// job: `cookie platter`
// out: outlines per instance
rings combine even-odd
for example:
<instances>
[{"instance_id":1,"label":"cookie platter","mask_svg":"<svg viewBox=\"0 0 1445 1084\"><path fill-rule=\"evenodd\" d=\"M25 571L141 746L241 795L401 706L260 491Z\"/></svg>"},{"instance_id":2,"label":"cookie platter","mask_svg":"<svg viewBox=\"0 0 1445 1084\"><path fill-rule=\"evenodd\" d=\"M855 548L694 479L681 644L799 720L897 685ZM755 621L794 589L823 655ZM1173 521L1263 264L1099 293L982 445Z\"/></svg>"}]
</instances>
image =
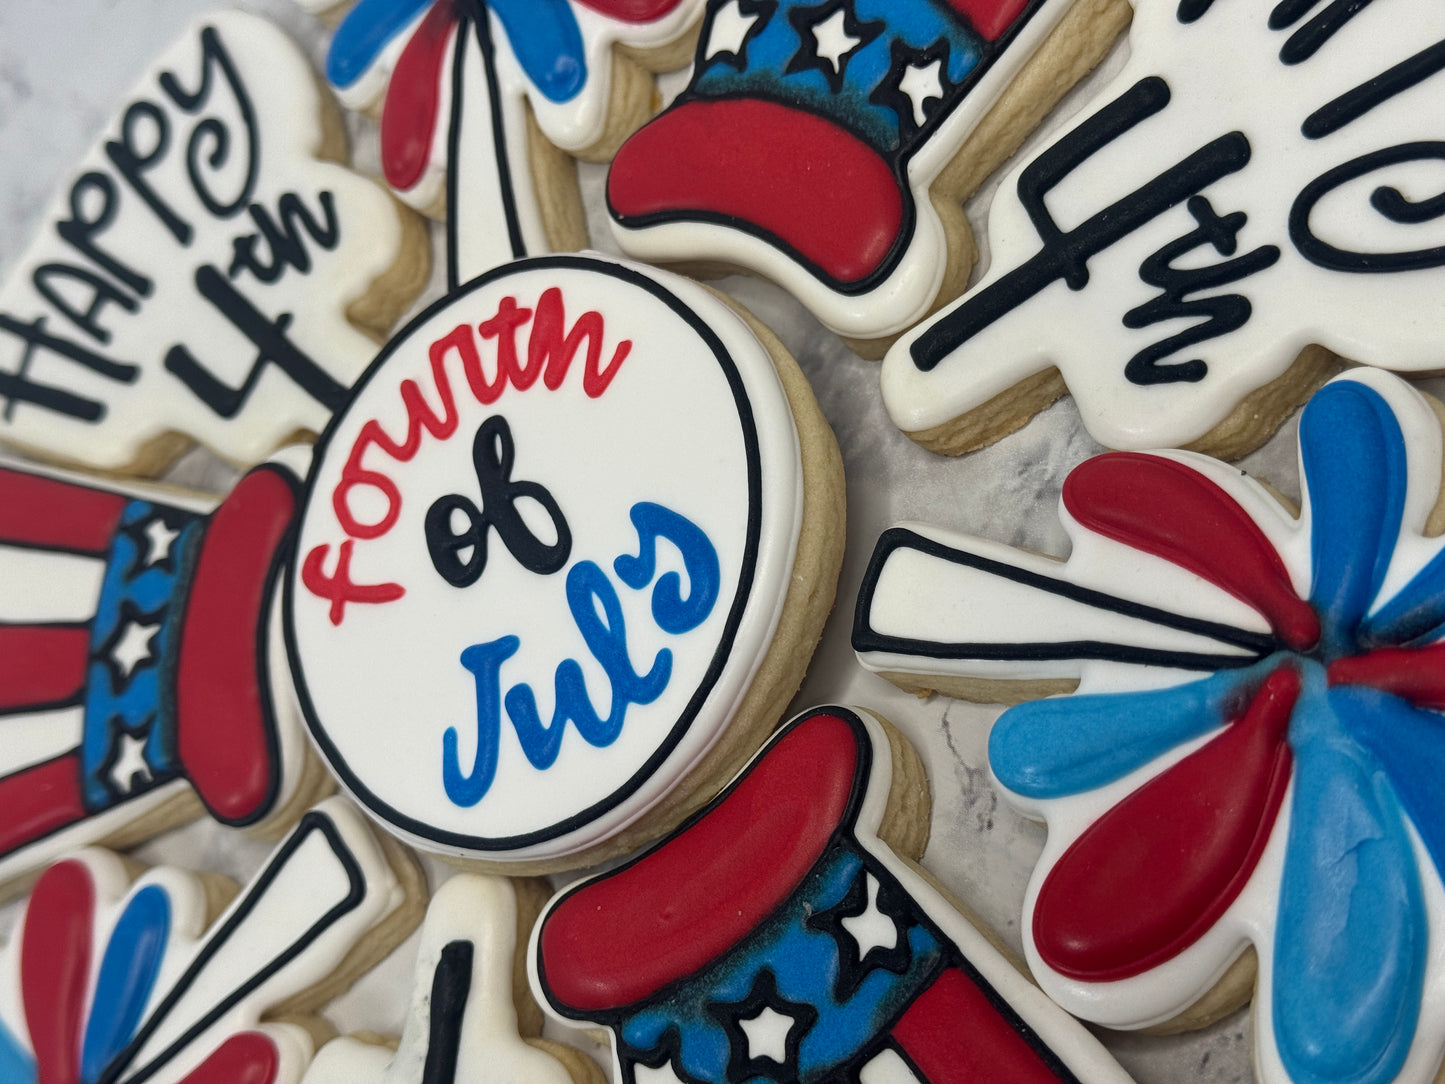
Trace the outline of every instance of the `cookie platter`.
<instances>
[{"instance_id":1,"label":"cookie platter","mask_svg":"<svg viewBox=\"0 0 1445 1084\"><path fill-rule=\"evenodd\" d=\"M1070 540L1059 520L1059 496L1072 469L1103 449L1090 434L1073 399L1066 397L999 442L962 457L934 456L897 429L879 394L879 362L865 359L783 290L753 278L730 276L710 284L743 304L780 338L807 378L840 447L847 484L846 544L835 604L812 662L783 719L816 704L859 704L890 720L916 747L932 781L933 803L929 839L921 864L1018 957L1026 951L1019 924L1030 875L1044 847L1044 830L1001 799L988 771L989 732L1003 708L942 696L917 697L861 667L854 649L854 611L878 536L899 521L921 522L1005 546L1063 557ZM40 222L49 198L93 140L109 112L164 43L212 5L193 0L158 5L126 0L97 11L19 0L0 9L0 144L9 152L0 163L0 279L7 275ZM1140 1082L1253 1080L1251 1012L1246 1006L1201 1030L1168 1035L1093 1029L1127 1072ZM401 1035L408 1010L405 997L419 952L433 952L425 929L411 936L321 1012L339 1034ZM268 862L273 846L204 819L162 835L134 849L141 861L222 873L244 883ZM1293 417L1265 445L1236 464L1251 475L1267 480L1297 506L1301 496L1296 457L1299 422ZM1022 148L1028 155L1130 62L1127 43L1119 43L1090 78L1066 97ZM167 469L162 481L218 496L230 491L239 473L203 449L195 449ZM329 32L292 2L265 0L238 5L272 20L301 44L320 69ZM606 166L583 162L578 168L592 246L616 254L607 223ZM348 112L353 158L361 173L379 173L376 123ZM988 273L986 215L998 182L995 177L965 207L982 252L970 282ZM438 257L429 282L396 326L403 326L443 297L448 269ZM434 894L455 875L452 867L430 854L421 860ZM16 902L0 907L0 943L10 937L21 906ZM660 79L664 99L683 91L688 75L677 71ZM565 1040L591 1050L605 1067L608 1053L578 1033ZM431 223L437 253L444 251L446 228ZM551 875L556 889L574 882L577 872ZM1417 386L1439 395L1445 385L1426 379ZM562 1025L549 1019L547 1035L562 1036ZM529 438L513 423L519 447Z\"/></svg>"}]
</instances>

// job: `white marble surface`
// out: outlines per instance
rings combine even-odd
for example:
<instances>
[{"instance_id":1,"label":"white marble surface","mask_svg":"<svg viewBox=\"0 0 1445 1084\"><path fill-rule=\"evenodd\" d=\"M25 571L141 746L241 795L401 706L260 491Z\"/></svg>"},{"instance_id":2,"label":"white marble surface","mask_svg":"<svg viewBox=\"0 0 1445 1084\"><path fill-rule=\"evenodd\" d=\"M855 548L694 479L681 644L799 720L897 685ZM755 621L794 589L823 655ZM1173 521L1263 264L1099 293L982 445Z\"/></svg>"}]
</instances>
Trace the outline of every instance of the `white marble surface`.
<instances>
[{"instance_id":1,"label":"white marble surface","mask_svg":"<svg viewBox=\"0 0 1445 1084\"><path fill-rule=\"evenodd\" d=\"M1042 841L1042 830L1003 807L989 785L984 754L987 731L1000 709L906 695L857 667L847 641L853 606L864 566L880 531L901 518L917 518L1061 556L1064 542L1054 509L1066 470L1098 449L1083 431L1067 399L1000 444L968 458L946 460L920 450L889 425L878 394L876 364L860 360L779 291L759 282L732 278L723 284L777 330L808 372L843 449L848 478L848 551L834 614L796 706L826 701L854 702L877 709L904 729L924 754L934 787L933 834L924 863L1018 951L1018 915L1027 878ZM47 201L147 62L196 13L207 9L206 0L4 0L0 5L0 276L6 272L31 234ZM1241 1011L1202 1032L1184 1036L1102 1035L1128 1069L1143 1083L1194 1080L1218 1084L1252 1080L1248 1017ZM415 943L402 948L326 1013L340 1030L398 1031ZM194 825L140 848L140 857L247 876L266 853L266 845L210 825ZM1272 478L1287 494L1297 494L1292 457L1292 427L1243 466ZM284 0L254 0L237 5L273 16L304 41L317 60L325 37L319 25ZM222 487L230 475L197 453L183 462L177 477L194 485ZM603 168L584 167L583 178L596 226ZM358 162L374 162L374 135L358 124ZM16 912L14 904L0 910L0 936L7 934ZM969 208L976 222L986 205L987 193ZM432 864L434 881L447 874Z\"/></svg>"}]
</instances>

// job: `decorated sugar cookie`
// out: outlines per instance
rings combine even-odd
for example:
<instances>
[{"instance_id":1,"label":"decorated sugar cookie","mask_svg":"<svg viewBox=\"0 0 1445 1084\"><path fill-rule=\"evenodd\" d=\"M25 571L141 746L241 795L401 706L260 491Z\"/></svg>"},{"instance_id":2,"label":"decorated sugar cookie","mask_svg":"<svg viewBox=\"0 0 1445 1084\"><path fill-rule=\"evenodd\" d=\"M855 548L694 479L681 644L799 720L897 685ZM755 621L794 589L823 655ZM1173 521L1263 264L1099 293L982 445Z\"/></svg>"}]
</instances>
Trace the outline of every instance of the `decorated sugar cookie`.
<instances>
[{"instance_id":1,"label":"decorated sugar cookie","mask_svg":"<svg viewBox=\"0 0 1445 1084\"><path fill-rule=\"evenodd\" d=\"M1127 1077L1089 1033L1048 1002L912 865L927 838L927 781L911 746L867 713L823 706L791 721L703 813L662 844L625 866L569 888L552 900L532 936L532 982L544 1006L565 1020L604 1025L612 1032L617 1080L736 1084L746 1081L999 1081L1127 1081Z\"/></svg>"},{"instance_id":2,"label":"decorated sugar cookie","mask_svg":"<svg viewBox=\"0 0 1445 1084\"><path fill-rule=\"evenodd\" d=\"M653 112L654 82L648 70L683 67L703 0L361 0L342 17L328 50L326 74L343 102L354 109L379 109L382 166L386 179L407 202L434 215L449 214L454 259L463 265L454 285L519 256L585 247L587 237L571 156L592 160L609 159L622 139ZM337 0L300 0L304 7L321 12L337 7Z\"/></svg>"},{"instance_id":3,"label":"decorated sugar cookie","mask_svg":"<svg viewBox=\"0 0 1445 1084\"><path fill-rule=\"evenodd\" d=\"M280 827L313 799L323 771L309 753L287 677L279 610L280 569L288 555L309 449L296 448L245 475L223 502L11 467L0 467L0 804L0 885L27 875L85 842L125 846L202 812L235 827Z\"/></svg>"},{"instance_id":4,"label":"decorated sugar cookie","mask_svg":"<svg viewBox=\"0 0 1445 1084\"><path fill-rule=\"evenodd\" d=\"M397 1050L351 1038L336 1039L321 1050L305 1075L305 1084L464 1084L470 1080L505 1084L602 1084L604 1079L597 1064L575 1049L539 1038L542 1016L514 965L547 892L546 882L515 882L505 878L464 874L447 881L432 899L423 928L405 1029Z\"/></svg>"},{"instance_id":5,"label":"decorated sugar cookie","mask_svg":"<svg viewBox=\"0 0 1445 1084\"><path fill-rule=\"evenodd\" d=\"M1013 150L1056 99L1100 58L1128 18L1128 4L1110 0L710 0L690 85L670 108L625 144L610 171L607 194L615 235L627 253L653 261L732 265L772 278L793 292L828 326L877 356L885 342L962 289L975 253L961 201Z\"/></svg>"},{"instance_id":6,"label":"decorated sugar cookie","mask_svg":"<svg viewBox=\"0 0 1445 1084\"><path fill-rule=\"evenodd\" d=\"M238 464L254 464L300 431L319 431L428 275L425 232L383 189L333 161L346 153L340 120L302 53L278 28L241 12L218 12L194 24L148 71L50 209L40 231L0 289L0 440L53 459L135 474L157 474L192 441Z\"/></svg>"},{"instance_id":7,"label":"decorated sugar cookie","mask_svg":"<svg viewBox=\"0 0 1445 1084\"><path fill-rule=\"evenodd\" d=\"M44 871L0 961L6 979L0 986L0 1078L11 1084L70 1080L114 1084L297 1084L312 1054L312 1034L295 1017L318 1006L401 940L419 917L420 872L391 843L383 844L349 803L336 797L308 812L247 887L220 912L219 883L161 866L136 878L117 855L86 849Z\"/></svg>"},{"instance_id":8,"label":"decorated sugar cookie","mask_svg":"<svg viewBox=\"0 0 1445 1084\"><path fill-rule=\"evenodd\" d=\"M421 316L385 350L317 448L288 592L288 632L295 678L312 734L333 772L357 799L408 843L444 854L531 870L580 865L654 837L702 801L752 752L797 686L830 605L841 555L842 479L835 443L800 373L776 341L706 290L675 276L601 258L561 255L519 262L477 279Z\"/></svg>"},{"instance_id":9,"label":"decorated sugar cookie","mask_svg":"<svg viewBox=\"0 0 1445 1084\"><path fill-rule=\"evenodd\" d=\"M893 346L883 368L883 394L893 421L923 446L952 453L979 447L1016 428L1068 389L1094 439L1120 450L1189 445L1232 459L1258 444L1334 369L1334 356L1410 374L1445 367L1438 334L1445 258L1440 221L1440 146L1433 120L1445 98L1435 42L1445 34L1445 8L1428 0L1391 4L1238 4L1205 0L1138 0L1127 66L1084 111L1004 180L989 214L991 265L983 282Z\"/></svg>"},{"instance_id":10,"label":"decorated sugar cookie","mask_svg":"<svg viewBox=\"0 0 1445 1084\"><path fill-rule=\"evenodd\" d=\"M963 678L1010 679L1019 695L1036 695L1051 681L1078 682L1075 694L1023 704L1004 713L990 736L991 771L1020 809L1048 822L1048 841L1025 902L1024 930L1030 968L1050 995L1076 1014L1115 1027L1144 1027L1177 1017L1202 1020L1249 996L1248 972L1230 966L1250 944L1259 967L1254 1012L1257 1068L1265 1081L1433 1081L1445 1056L1444 815L1435 769L1443 706L1438 661L1445 606L1445 549L1440 534L1441 432L1430 406L1398 378L1363 368L1327 384L1304 409L1299 437L1305 508L1295 519L1260 485L1220 463L1189 453L1113 453L1084 462L1065 481L1061 514L1074 546L1066 564L921 527L898 527L880 540L859 607L854 641L866 665L910 673L923 685ZM1202 1009L1194 1003L1227 977Z\"/></svg>"}]
</instances>

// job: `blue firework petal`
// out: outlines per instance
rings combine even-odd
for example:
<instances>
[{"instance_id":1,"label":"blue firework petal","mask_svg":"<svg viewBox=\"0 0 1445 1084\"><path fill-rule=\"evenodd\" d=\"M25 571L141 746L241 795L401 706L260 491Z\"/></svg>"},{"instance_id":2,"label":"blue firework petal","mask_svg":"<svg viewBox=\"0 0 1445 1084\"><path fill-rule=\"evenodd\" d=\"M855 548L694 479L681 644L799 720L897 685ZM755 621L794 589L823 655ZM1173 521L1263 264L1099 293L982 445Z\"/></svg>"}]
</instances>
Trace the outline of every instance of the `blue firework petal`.
<instances>
[{"instance_id":1,"label":"blue firework petal","mask_svg":"<svg viewBox=\"0 0 1445 1084\"><path fill-rule=\"evenodd\" d=\"M1352 738L1373 755L1387 775L1394 792L1415 827L1440 874L1445 878L1445 789L1440 786L1439 764L1441 745L1445 735L1445 718L1435 712L1417 708L1402 699L1363 685L1331 689L1329 696L1331 705Z\"/></svg>"},{"instance_id":2,"label":"blue firework petal","mask_svg":"<svg viewBox=\"0 0 1445 1084\"><path fill-rule=\"evenodd\" d=\"M1402 518L1407 470L1404 441L1400 427L1384 398L1371 388L1352 381L1336 381L1319 391L1304 410L1299 435L1302 463L1310 501L1312 545L1312 600L1321 618L1326 659L1354 652L1356 630L1376 595L1390 561Z\"/></svg>"},{"instance_id":3,"label":"blue firework petal","mask_svg":"<svg viewBox=\"0 0 1445 1084\"><path fill-rule=\"evenodd\" d=\"M989 740L989 760L997 778L1016 793L1035 798L1051 798L1082 792L1113 782L1180 744L1210 732L1244 709L1249 695L1275 664L1269 660L1245 670L1223 672L1205 679L1170 688L1129 693L1084 695L1028 702L1009 709L995 724Z\"/></svg>"},{"instance_id":4,"label":"blue firework petal","mask_svg":"<svg viewBox=\"0 0 1445 1084\"><path fill-rule=\"evenodd\" d=\"M368 70L391 41L401 33L431 4L432 0L360 0L339 25L329 48L326 63L327 78L334 86L344 89L353 85Z\"/></svg>"},{"instance_id":5,"label":"blue firework petal","mask_svg":"<svg viewBox=\"0 0 1445 1084\"><path fill-rule=\"evenodd\" d=\"M560 103L571 100L581 91L588 77L584 48L576 18L566 0L490 0L490 6L503 24L512 50L528 77L549 100Z\"/></svg>"},{"instance_id":6,"label":"blue firework petal","mask_svg":"<svg viewBox=\"0 0 1445 1084\"><path fill-rule=\"evenodd\" d=\"M1427 927L1420 878L1398 800L1373 758L1346 735L1319 680L1307 687L1292 716L1291 737L1296 759L1294 796L1279 905L1271 1008L1277 1049L1291 1079L1301 1084L1383 1084L1396 1078L1416 1033L1424 979Z\"/></svg>"},{"instance_id":7,"label":"blue firework petal","mask_svg":"<svg viewBox=\"0 0 1445 1084\"><path fill-rule=\"evenodd\" d=\"M1445 545L1434 558L1399 592L1375 613L1363 621L1359 633L1360 644L1365 648L1392 646L1419 646L1438 639L1445 630Z\"/></svg>"},{"instance_id":8,"label":"blue firework petal","mask_svg":"<svg viewBox=\"0 0 1445 1084\"><path fill-rule=\"evenodd\" d=\"M90 1015L86 1025L82 1054L81 1084L92 1084L99 1079L108 1062L132 1040L153 989L165 952L171 924L170 900L160 886L149 885L132 896L111 935L100 966Z\"/></svg>"},{"instance_id":9,"label":"blue firework petal","mask_svg":"<svg viewBox=\"0 0 1445 1084\"><path fill-rule=\"evenodd\" d=\"M36 1084L36 1067L34 1061L21 1047L19 1043L1 1023L0 1026L0 1080L10 1084Z\"/></svg>"}]
</instances>

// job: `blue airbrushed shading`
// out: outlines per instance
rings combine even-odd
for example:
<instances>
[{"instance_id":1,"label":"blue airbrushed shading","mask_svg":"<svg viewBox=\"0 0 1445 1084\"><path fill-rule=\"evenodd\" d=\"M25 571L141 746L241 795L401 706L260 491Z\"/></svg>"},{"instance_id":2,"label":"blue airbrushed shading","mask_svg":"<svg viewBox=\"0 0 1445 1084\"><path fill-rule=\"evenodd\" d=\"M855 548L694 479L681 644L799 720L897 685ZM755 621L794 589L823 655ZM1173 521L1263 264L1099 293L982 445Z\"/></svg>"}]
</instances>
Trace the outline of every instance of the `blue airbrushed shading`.
<instances>
[{"instance_id":1,"label":"blue airbrushed shading","mask_svg":"<svg viewBox=\"0 0 1445 1084\"><path fill-rule=\"evenodd\" d=\"M168 693L174 686L173 668L179 647L183 592L190 579L190 564L204 529L204 520L191 515L172 545L170 562L141 566L145 554L126 528L143 524L157 512L156 505L138 500L126 505L108 557L90 639L81 752L85 803L92 810L104 809L114 801L106 766L115 746L117 725L135 733L147 733L144 755L154 782L178 775L173 696ZM142 662L117 684L105 648L120 628L136 615L151 616L161 625L150 642L153 661ZM172 522L187 514L165 509Z\"/></svg>"},{"instance_id":2,"label":"blue airbrushed shading","mask_svg":"<svg viewBox=\"0 0 1445 1084\"><path fill-rule=\"evenodd\" d=\"M797 1078L804 1083L827 1078L830 1071L847 1064L871 1044L947 963L943 946L927 926L903 920L901 933L912 951L901 975L880 967L869 971L855 992L840 1004L834 996L842 951L853 951L852 946L842 947L832 934L807 922L808 917L840 904L865 867L859 854L842 843L835 843L784 904L723 958L670 990L665 1000L644 1003L623 1020L620 1030L626 1045L646 1060L673 1030L679 1040L678 1065L698 1081L725 1084L730 1042L717 1014L719 1005L744 1001L764 969L772 972L780 998L814 1007L820 1016L799 1045Z\"/></svg>"},{"instance_id":3,"label":"blue airbrushed shading","mask_svg":"<svg viewBox=\"0 0 1445 1084\"><path fill-rule=\"evenodd\" d=\"M788 73L787 68L800 51L811 56L811 41L806 47L788 16L795 9L817 9L817 0L780 0L775 13L751 35L745 49L746 66L740 72L726 53L706 64L691 88L703 98L747 94L808 108L851 130L885 153L901 148L904 130L897 108L872 97L890 76L894 44L921 52L942 44L948 49L941 70L945 85L956 85L965 80L981 61L983 43L966 24L943 5L923 0L856 0L851 6L860 24L880 21L887 28L847 57L841 90L835 94L823 72L814 67Z\"/></svg>"},{"instance_id":4,"label":"blue airbrushed shading","mask_svg":"<svg viewBox=\"0 0 1445 1084\"><path fill-rule=\"evenodd\" d=\"M1383 580L1401 524L1407 478L1405 445L1400 427L1386 401L1373 388L1342 381L1323 388L1310 403L1300 423L1299 443L1312 520L1312 587L1310 599L1320 617L1326 660L1357 652L1356 632Z\"/></svg>"},{"instance_id":5,"label":"blue airbrushed shading","mask_svg":"<svg viewBox=\"0 0 1445 1084\"><path fill-rule=\"evenodd\" d=\"M168 895L156 885L149 885L133 895L110 937L98 974L93 1001L83 1040L81 1084L92 1084L100 1079L104 1067L131 1042L152 992L164 958L171 927L171 909Z\"/></svg>"},{"instance_id":6,"label":"blue airbrushed shading","mask_svg":"<svg viewBox=\"0 0 1445 1084\"><path fill-rule=\"evenodd\" d=\"M1011 708L996 723L989 740L989 761L999 780L1013 792L1032 798L1056 798L1100 787L1127 775L1179 745L1209 733L1247 706L1249 696L1278 661L1266 660L1246 670L1227 671L1180 686L1132 693L1087 695L1031 701Z\"/></svg>"},{"instance_id":7,"label":"blue airbrushed shading","mask_svg":"<svg viewBox=\"0 0 1445 1084\"><path fill-rule=\"evenodd\" d=\"M1379 1084L1395 1079L1415 1036L1424 980L1427 926L1420 881L1409 837L1393 787L1368 754L1346 735L1323 687L1323 675L1315 667L1291 718L1291 738L1295 753L1295 792L1280 896L1275 958L1273 1009L1276 1042L1285 1067L1299 1084L1321 1081Z\"/></svg>"},{"instance_id":8,"label":"blue airbrushed shading","mask_svg":"<svg viewBox=\"0 0 1445 1084\"><path fill-rule=\"evenodd\" d=\"M1299 437L1311 546L1311 603L1322 621L1322 642L1309 656L1280 654L1245 671L1225 672L1170 689L1057 698L1013 707L1000 718L989 741L994 774L1011 790L1031 798L1056 798L1104 786L1221 724L1273 668L1290 664L1304 679L1287 731L1294 762L1289 817L1272 957L1271 1019L1279 1058L1296 1084L1388 1084L1404 1065L1417 1035L1427 966L1429 928L1422 878L1445 876L1444 716L1374 687L1326 684L1328 664L1380 648L1417 647L1437 642L1445 628L1445 544L1394 597L1379 598L1403 523L1409 466L1404 434L1387 398L1366 383L1341 378L1319 391L1303 413ZM1429 859L1421 866L1412 827Z\"/></svg>"},{"instance_id":9,"label":"blue airbrushed shading","mask_svg":"<svg viewBox=\"0 0 1445 1084\"><path fill-rule=\"evenodd\" d=\"M551 101L561 103L573 99L585 86L588 76L584 47L577 20L566 0L489 0L473 3L457 0L459 10L491 8L504 26L511 49L530 81ZM344 90L354 85L397 37L406 31L430 6L433 0L361 0L340 23L329 49L326 64L327 79L335 86Z\"/></svg>"}]
</instances>

